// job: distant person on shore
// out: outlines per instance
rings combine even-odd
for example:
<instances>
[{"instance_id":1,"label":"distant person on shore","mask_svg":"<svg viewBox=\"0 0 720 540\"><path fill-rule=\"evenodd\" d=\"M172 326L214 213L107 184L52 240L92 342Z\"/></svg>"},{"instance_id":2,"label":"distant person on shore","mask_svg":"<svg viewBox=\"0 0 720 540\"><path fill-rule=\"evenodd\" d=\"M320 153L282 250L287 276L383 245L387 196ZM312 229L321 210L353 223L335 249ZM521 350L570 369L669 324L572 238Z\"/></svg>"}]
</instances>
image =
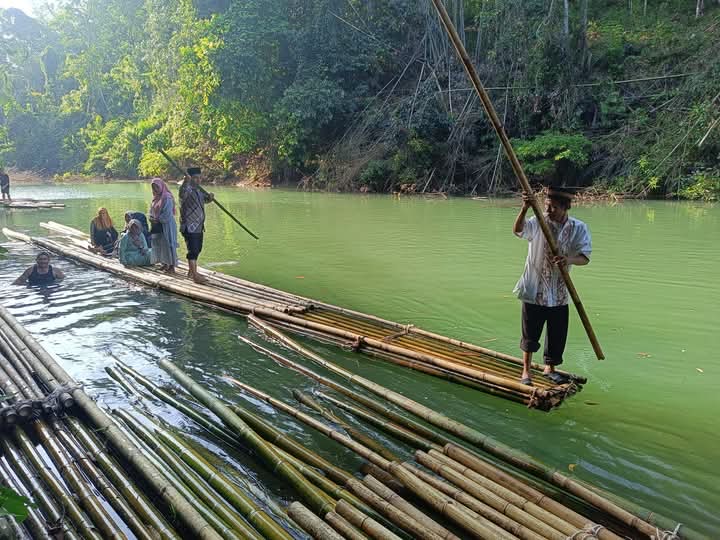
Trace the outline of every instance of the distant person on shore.
<instances>
[{"instance_id":1,"label":"distant person on shore","mask_svg":"<svg viewBox=\"0 0 720 540\"><path fill-rule=\"evenodd\" d=\"M213 193L208 193L200 188L200 168L187 168L187 175L180 189L179 195L180 199L180 230L185 240L187 248L188 276L197 283L208 281L198 273L197 261L203 246L205 215L204 205L212 201L214 197Z\"/></svg>"},{"instance_id":2,"label":"distant person on shore","mask_svg":"<svg viewBox=\"0 0 720 540\"><path fill-rule=\"evenodd\" d=\"M514 290L522 303L522 336L520 347L523 352L523 369L521 380L523 384L532 385L530 368L533 354L540 349L539 340L544 326L546 326L544 353L544 376L556 384L567 383L567 377L555 371L555 367L563 362L563 354L567 340L569 314L568 303L569 294L559 267L566 266L569 272L571 265L588 265L592 249L590 232L586 224L568 215L572 199L572 192L564 188L550 187L547 192L545 218L558 246L559 256L553 256L536 217L525 219L533 194L523 194L523 205L512 228L515 235L530 242L524 271Z\"/></svg>"},{"instance_id":3,"label":"distant person on shore","mask_svg":"<svg viewBox=\"0 0 720 540\"><path fill-rule=\"evenodd\" d=\"M130 221L134 219L139 222L148 247L151 247L151 235L150 235L148 222L145 214L141 212L135 211L127 211L124 216L125 222L125 231L127 231L129 227Z\"/></svg>"},{"instance_id":4,"label":"distant person on shore","mask_svg":"<svg viewBox=\"0 0 720 540\"><path fill-rule=\"evenodd\" d=\"M3 168L0 167L0 191L2 194L2 199L3 201L7 200L8 202L12 202L10 194L10 178Z\"/></svg>"},{"instance_id":5,"label":"distant person on shore","mask_svg":"<svg viewBox=\"0 0 720 540\"><path fill-rule=\"evenodd\" d=\"M49 285L61 281L65 276L61 270L50 265L50 255L46 252L40 252L36 258L36 263L25 270L22 275L13 282L16 285L23 285L28 284L34 286L40 286Z\"/></svg>"},{"instance_id":6,"label":"distant person on shore","mask_svg":"<svg viewBox=\"0 0 720 540\"><path fill-rule=\"evenodd\" d=\"M90 230L91 250L99 254L106 256L112 255L118 237L118 233L115 228L107 210L104 206L98 209L97 216L91 221Z\"/></svg>"},{"instance_id":7,"label":"distant person on shore","mask_svg":"<svg viewBox=\"0 0 720 540\"><path fill-rule=\"evenodd\" d=\"M120 263L126 266L149 266L151 263L151 251L147 244L140 221L136 219L131 219L126 231L121 234L119 245L119 259Z\"/></svg>"},{"instance_id":8,"label":"distant person on shore","mask_svg":"<svg viewBox=\"0 0 720 540\"><path fill-rule=\"evenodd\" d=\"M149 216L150 220L150 231L152 240L151 263L161 265L161 270L173 274L178 263L177 250L177 228L174 216L176 212L174 199L165 182L159 178L153 178L151 182L153 197L150 208Z\"/></svg>"}]
</instances>

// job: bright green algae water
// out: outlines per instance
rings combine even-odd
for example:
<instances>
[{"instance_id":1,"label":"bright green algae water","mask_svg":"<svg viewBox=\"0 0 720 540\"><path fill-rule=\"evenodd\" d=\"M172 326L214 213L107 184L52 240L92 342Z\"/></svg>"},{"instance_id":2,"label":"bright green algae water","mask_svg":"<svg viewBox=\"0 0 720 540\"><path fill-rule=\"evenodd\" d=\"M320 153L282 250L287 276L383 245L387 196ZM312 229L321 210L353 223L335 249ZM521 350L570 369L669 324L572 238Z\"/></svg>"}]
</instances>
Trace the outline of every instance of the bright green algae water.
<instances>
[{"instance_id":1,"label":"bright green algae water","mask_svg":"<svg viewBox=\"0 0 720 540\"><path fill-rule=\"evenodd\" d=\"M478 429L551 465L714 536L720 529L718 476L720 391L720 304L719 269L720 205L665 202L628 202L617 205L602 204L573 208L572 214L590 224L594 249L591 265L574 269L572 275L608 360L596 361L578 318L573 316L564 368L589 377L584 390L550 413L542 413L464 387L327 346L313 345L317 350L353 370ZM510 293L522 270L527 245L510 234L517 207L516 201L438 200L216 188L217 197L262 239L257 243L214 206L208 207L208 224L201 264L247 279L469 341L507 353L518 354L520 304ZM313 389L312 382L252 351L237 340L239 334L263 341L242 319L60 259L54 261L69 277L59 288L42 291L9 285L38 252L35 248L7 242L11 258L0 262L2 301L89 391L110 407L128 405L127 395L105 374L110 350L159 383L170 384L169 377L155 365L155 359L167 355L216 392L259 410L283 430L321 449L326 456L348 467L357 467L359 460L334 443L308 431L296 421L232 390L217 377L226 372L289 402L291 388ZM106 206L117 223L126 209L146 211L151 196L148 184L107 184L60 186L13 186L14 196L63 201L65 210L0 210L0 225L35 234L46 234L37 223L52 220L86 230L98 206ZM251 458L237 454L224 456L246 470L253 485L283 498L293 495ZM151 402L151 409L211 447L213 443L173 411Z\"/></svg>"}]
</instances>

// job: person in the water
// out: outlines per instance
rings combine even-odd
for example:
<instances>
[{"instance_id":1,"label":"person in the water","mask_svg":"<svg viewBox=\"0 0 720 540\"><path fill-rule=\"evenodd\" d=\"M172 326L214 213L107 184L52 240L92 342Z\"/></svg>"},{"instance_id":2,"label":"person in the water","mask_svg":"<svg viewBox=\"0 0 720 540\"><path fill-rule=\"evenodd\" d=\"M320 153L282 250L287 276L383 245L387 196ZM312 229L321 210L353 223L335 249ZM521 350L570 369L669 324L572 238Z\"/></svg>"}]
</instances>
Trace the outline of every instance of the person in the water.
<instances>
[{"instance_id":1,"label":"person in the water","mask_svg":"<svg viewBox=\"0 0 720 540\"><path fill-rule=\"evenodd\" d=\"M61 270L50 265L50 255L46 252L42 252L36 256L36 263L26 269L21 276L13 282L17 285L49 285L61 281L65 276Z\"/></svg>"}]
</instances>

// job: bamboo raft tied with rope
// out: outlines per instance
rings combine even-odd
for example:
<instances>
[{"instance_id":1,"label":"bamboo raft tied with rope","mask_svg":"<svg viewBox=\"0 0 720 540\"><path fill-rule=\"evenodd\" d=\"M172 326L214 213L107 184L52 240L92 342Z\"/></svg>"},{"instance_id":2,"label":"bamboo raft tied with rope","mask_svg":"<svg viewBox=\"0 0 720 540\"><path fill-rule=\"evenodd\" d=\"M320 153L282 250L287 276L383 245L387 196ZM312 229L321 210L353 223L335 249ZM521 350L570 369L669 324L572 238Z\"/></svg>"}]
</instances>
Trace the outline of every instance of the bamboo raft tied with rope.
<instances>
[{"instance_id":1,"label":"bamboo raft tied with rope","mask_svg":"<svg viewBox=\"0 0 720 540\"><path fill-rule=\"evenodd\" d=\"M0 201L0 207L12 209L60 209L65 208L65 204L52 201L46 201L30 199L13 199L11 200L4 200Z\"/></svg>"},{"instance_id":2,"label":"bamboo raft tied with rope","mask_svg":"<svg viewBox=\"0 0 720 540\"><path fill-rule=\"evenodd\" d=\"M584 377L564 372L568 379L566 383L557 384L541 376L543 368L535 363L532 367L535 385L531 387L519 383L523 364L519 358L470 343L424 330L411 324L403 324L286 292L215 271L200 269L201 274L209 280L204 284L197 284L184 277L185 263L180 263L178 275L169 275L151 267L125 267L117 261L88 251L88 237L84 232L53 222L40 224L53 234L49 237L33 237L7 229L2 230L8 238L33 244L83 264L107 271L121 277L245 316L252 315L275 327L368 355L399 366L404 367L544 411L550 410L578 391L587 382Z\"/></svg>"},{"instance_id":3,"label":"bamboo raft tied with rope","mask_svg":"<svg viewBox=\"0 0 720 540\"><path fill-rule=\"evenodd\" d=\"M305 348L267 322L251 314L250 322L280 342L347 383L317 374L300 363L244 338L258 352L326 387L310 395L298 389L291 394L300 405L292 405L238 379L224 379L247 400L229 399L210 392L167 358L157 362L178 384L176 392L162 387L119 358L106 369L135 405L106 414L5 308L0 308L0 388L6 399L0 401L0 481L36 503L17 530L19 538L128 538L253 538L287 539L308 536L313 538L457 540L461 538L541 540L647 538L703 538L697 532L654 514L642 514L628 503L552 470L523 454L384 387L349 372ZM292 495L285 508L252 490L246 472L213 464L222 458L152 414L147 404L160 401L183 415L225 451L252 456L255 465L283 479ZM310 447L278 429L259 412L246 407L263 402L337 444L333 450ZM345 469L339 455L358 456L364 460L363 472Z\"/></svg>"}]
</instances>

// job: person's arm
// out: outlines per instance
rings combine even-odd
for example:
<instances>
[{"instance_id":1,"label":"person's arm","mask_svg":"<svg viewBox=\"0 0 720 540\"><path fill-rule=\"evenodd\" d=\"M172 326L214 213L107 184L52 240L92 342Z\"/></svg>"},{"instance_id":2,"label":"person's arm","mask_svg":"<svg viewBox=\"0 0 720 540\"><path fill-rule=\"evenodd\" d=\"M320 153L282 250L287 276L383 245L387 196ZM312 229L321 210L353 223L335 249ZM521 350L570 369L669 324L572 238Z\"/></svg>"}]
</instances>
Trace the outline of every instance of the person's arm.
<instances>
[{"instance_id":1,"label":"person's arm","mask_svg":"<svg viewBox=\"0 0 720 540\"><path fill-rule=\"evenodd\" d=\"M529 210L530 206L531 198L534 196L523 193L522 197L523 203L520 211L517 216L513 226L513 233L518 236L521 236L525 228L527 211Z\"/></svg>"},{"instance_id":2,"label":"person's arm","mask_svg":"<svg viewBox=\"0 0 720 540\"><path fill-rule=\"evenodd\" d=\"M23 285L27 284L27 281L29 277L33 270L33 267L31 266L24 271L22 275L17 278L13 283L15 285Z\"/></svg>"},{"instance_id":3,"label":"person's arm","mask_svg":"<svg viewBox=\"0 0 720 540\"><path fill-rule=\"evenodd\" d=\"M53 267L53 274L55 278L56 281L61 281L65 278L65 274L58 268Z\"/></svg>"},{"instance_id":4,"label":"person's arm","mask_svg":"<svg viewBox=\"0 0 720 540\"><path fill-rule=\"evenodd\" d=\"M213 201L214 199L214 193L204 191L202 192L204 200L204 203L207 204Z\"/></svg>"}]
</instances>

